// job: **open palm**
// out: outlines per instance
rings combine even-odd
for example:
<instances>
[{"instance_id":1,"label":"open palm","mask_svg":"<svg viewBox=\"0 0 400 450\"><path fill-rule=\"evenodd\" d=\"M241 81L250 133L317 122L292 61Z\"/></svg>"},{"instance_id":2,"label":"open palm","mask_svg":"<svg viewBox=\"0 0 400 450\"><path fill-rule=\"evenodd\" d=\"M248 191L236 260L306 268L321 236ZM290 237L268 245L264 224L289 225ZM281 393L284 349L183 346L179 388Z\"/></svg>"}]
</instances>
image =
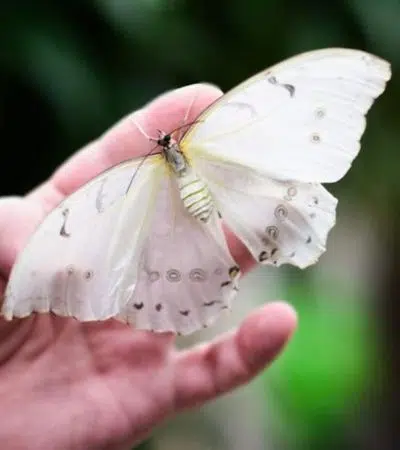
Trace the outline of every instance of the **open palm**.
<instances>
[{"instance_id":1,"label":"open palm","mask_svg":"<svg viewBox=\"0 0 400 450\"><path fill-rule=\"evenodd\" d=\"M0 447L10 449L111 449L128 448L142 439L164 418L185 408L201 404L248 381L277 355L295 328L296 320L294 311L284 303L273 303L250 315L237 331L196 348L179 352L174 347L174 335L170 333L158 334L134 330L116 321L80 323L73 319L57 317L51 314L33 315L25 319L6 322L0 319L0 397L2 401L0 412ZM97 140L73 156L46 182L24 198L0 198L0 288L2 293L15 258L40 220L65 197L98 173L124 160L144 154L150 149L150 143L135 126L129 115ZM222 93L208 85L196 85L165 94L135 114L149 134L155 135L157 129L171 130L180 126L191 103L189 122ZM229 234L229 244L234 256L244 270L251 268L252 260L242 244Z\"/></svg>"}]
</instances>

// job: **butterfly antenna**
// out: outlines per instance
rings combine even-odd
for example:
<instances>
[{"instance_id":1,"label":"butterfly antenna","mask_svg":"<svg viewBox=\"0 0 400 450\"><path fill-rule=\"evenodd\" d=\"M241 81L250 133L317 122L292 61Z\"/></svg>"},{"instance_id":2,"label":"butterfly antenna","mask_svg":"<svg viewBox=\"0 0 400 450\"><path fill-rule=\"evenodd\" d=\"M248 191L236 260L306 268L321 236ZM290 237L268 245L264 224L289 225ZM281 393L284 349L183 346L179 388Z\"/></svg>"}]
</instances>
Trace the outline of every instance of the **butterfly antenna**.
<instances>
[{"instance_id":1,"label":"butterfly antenna","mask_svg":"<svg viewBox=\"0 0 400 450\"><path fill-rule=\"evenodd\" d=\"M136 175L139 170L144 163L146 159L150 156L157 147L159 145L155 145L147 154L146 153L138 165L133 175L132 176L125 193L125 196L129 191Z\"/></svg>"},{"instance_id":2,"label":"butterfly antenna","mask_svg":"<svg viewBox=\"0 0 400 450\"><path fill-rule=\"evenodd\" d=\"M196 92L193 96L191 101L186 110L185 115L183 119L182 124L176 131L181 130L184 126L188 126L191 125L187 123L188 118L192 109L194 103L197 99L199 90L196 90ZM177 138L178 143L182 138L183 136L183 132L181 132L178 139Z\"/></svg>"},{"instance_id":3,"label":"butterfly antenna","mask_svg":"<svg viewBox=\"0 0 400 450\"><path fill-rule=\"evenodd\" d=\"M144 156L138 165L133 175L132 176L125 193L125 195L128 193L131 187L135 177L137 173L142 166L146 160L153 152L158 146L158 144L157 144L146 154ZM137 128L145 138L149 140L149 141L158 142L158 139L150 137L144 130L140 124L138 123L134 117L132 117L132 121L133 121Z\"/></svg>"},{"instance_id":4,"label":"butterfly antenna","mask_svg":"<svg viewBox=\"0 0 400 450\"><path fill-rule=\"evenodd\" d=\"M135 118L136 117L132 117L131 120L132 120L134 124L143 136L150 141L156 142L159 140L156 138L154 138L148 135L140 124Z\"/></svg>"},{"instance_id":5,"label":"butterfly antenna","mask_svg":"<svg viewBox=\"0 0 400 450\"><path fill-rule=\"evenodd\" d=\"M203 121L199 120L195 120L195 121L184 124L176 128L169 133L171 135L177 131L178 131L186 127L188 127L197 123L201 123ZM177 140L178 142L180 141L178 140ZM180 138L181 139L182 135Z\"/></svg>"}]
</instances>

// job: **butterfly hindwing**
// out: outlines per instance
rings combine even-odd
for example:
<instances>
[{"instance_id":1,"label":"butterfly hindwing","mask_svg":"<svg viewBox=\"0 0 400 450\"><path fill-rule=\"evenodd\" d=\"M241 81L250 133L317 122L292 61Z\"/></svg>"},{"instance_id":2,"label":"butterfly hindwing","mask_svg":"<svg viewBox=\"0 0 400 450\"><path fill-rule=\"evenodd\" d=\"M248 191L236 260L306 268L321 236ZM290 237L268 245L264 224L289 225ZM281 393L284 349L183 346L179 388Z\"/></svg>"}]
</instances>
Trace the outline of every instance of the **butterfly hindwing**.
<instances>
[{"instance_id":1,"label":"butterfly hindwing","mask_svg":"<svg viewBox=\"0 0 400 450\"><path fill-rule=\"evenodd\" d=\"M138 328L159 331L175 331L181 334L188 334L200 328L210 325L221 312L229 308L232 300L236 293L239 271L227 248L220 220L215 211L206 225L188 214L181 201L174 177L170 176L163 181L156 204L154 218L151 223L141 256L137 288L118 318L123 321L130 323Z\"/></svg>"},{"instance_id":2,"label":"butterfly hindwing","mask_svg":"<svg viewBox=\"0 0 400 450\"><path fill-rule=\"evenodd\" d=\"M216 159L203 153L198 160L194 159L197 170L207 182L217 207L226 223L250 250L256 261L264 264L279 265L289 263L302 268L314 263L325 250L327 236L335 221L335 212L337 201L325 188L318 184L279 181L270 179L266 175L239 165Z\"/></svg>"}]
</instances>

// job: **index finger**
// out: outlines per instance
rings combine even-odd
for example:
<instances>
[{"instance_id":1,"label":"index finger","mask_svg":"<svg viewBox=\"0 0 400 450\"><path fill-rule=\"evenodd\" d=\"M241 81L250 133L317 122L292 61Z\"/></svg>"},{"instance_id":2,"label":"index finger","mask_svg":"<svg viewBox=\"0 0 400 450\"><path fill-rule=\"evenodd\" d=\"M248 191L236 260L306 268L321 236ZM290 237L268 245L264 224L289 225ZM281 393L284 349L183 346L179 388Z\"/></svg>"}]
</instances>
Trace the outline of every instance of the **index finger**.
<instances>
[{"instance_id":1,"label":"index finger","mask_svg":"<svg viewBox=\"0 0 400 450\"><path fill-rule=\"evenodd\" d=\"M40 202L46 212L52 209L62 200L91 179L105 170L126 160L146 154L154 143L150 142L136 126L136 120L149 136L157 136L159 130L169 132L182 125L187 114L187 123L192 121L208 106L223 94L218 88L205 84L196 84L168 92L155 99L142 109L126 116L99 138L76 153L55 171L49 180L29 194L30 199Z\"/></svg>"},{"instance_id":2,"label":"index finger","mask_svg":"<svg viewBox=\"0 0 400 450\"><path fill-rule=\"evenodd\" d=\"M159 129L168 133L182 125L185 118L187 124L195 120L204 109L222 95L221 91L216 87L205 84L196 84L172 91L162 95L154 100L144 108L125 117L99 138L74 155L58 169L48 181L30 194L29 198L40 202L45 212L50 211L62 200L91 179L105 170L125 160L144 155L150 151L154 143L149 140L137 126L137 121L146 133L151 136L157 136ZM235 259L240 262L242 271L246 271L254 265L254 261L247 249L230 231L226 229L228 244Z\"/></svg>"}]
</instances>

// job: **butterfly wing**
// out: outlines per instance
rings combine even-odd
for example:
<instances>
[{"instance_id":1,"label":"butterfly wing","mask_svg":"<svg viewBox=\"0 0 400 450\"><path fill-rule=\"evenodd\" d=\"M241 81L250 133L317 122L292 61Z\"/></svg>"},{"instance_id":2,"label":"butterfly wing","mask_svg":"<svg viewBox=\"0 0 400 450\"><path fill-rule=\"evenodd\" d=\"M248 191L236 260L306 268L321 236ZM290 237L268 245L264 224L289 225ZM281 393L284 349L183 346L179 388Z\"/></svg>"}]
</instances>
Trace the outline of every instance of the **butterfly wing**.
<instances>
[{"instance_id":1,"label":"butterfly wing","mask_svg":"<svg viewBox=\"0 0 400 450\"><path fill-rule=\"evenodd\" d=\"M183 334L188 334L200 328L210 325L223 310L228 309L238 289L237 284L239 269L230 255L221 226L221 222L215 212L206 225L188 214L180 199L175 177L171 176L164 179L156 205L156 212L151 224L140 260L137 288L119 316L120 320L127 322L138 328L156 331L173 331Z\"/></svg>"},{"instance_id":2,"label":"butterfly wing","mask_svg":"<svg viewBox=\"0 0 400 450\"><path fill-rule=\"evenodd\" d=\"M255 168L274 179L304 182L334 182L341 178L347 171L360 148L360 140L365 127L365 115L374 101L383 91L390 76L390 66L386 61L361 51L345 49L326 49L306 53L287 60L262 72L230 91L207 109L185 135L180 143L181 148L189 159L207 154Z\"/></svg>"},{"instance_id":3,"label":"butterfly wing","mask_svg":"<svg viewBox=\"0 0 400 450\"><path fill-rule=\"evenodd\" d=\"M137 256L140 252L154 205L164 167L163 158L158 154L143 161L141 158L118 165L98 176L71 195L50 213L38 228L14 265L6 291L2 312L6 318L28 316L32 311L43 312L52 311L60 315L73 316L81 320L99 320L111 317L118 313L135 288L137 280ZM132 182L131 187L127 193L128 186Z\"/></svg>"},{"instance_id":4,"label":"butterfly wing","mask_svg":"<svg viewBox=\"0 0 400 450\"><path fill-rule=\"evenodd\" d=\"M204 156L194 160L197 172L206 180L217 207L228 226L244 242L257 262L279 266L286 263L303 268L315 263L324 250L328 234L335 223L335 212L337 201L321 184L312 183L286 182L272 179L264 174L240 165Z\"/></svg>"},{"instance_id":5,"label":"butterfly wing","mask_svg":"<svg viewBox=\"0 0 400 450\"><path fill-rule=\"evenodd\" d=\"M221 311L228 308L237 290L238 269L227 248L220 221L216 213L206 226L188 214L180 200L175 178L159 155L147 159L136 172L142 159L122 164L101 175L69 197L50 213L33 236L14 267L7 288L2 312L6 318L28 316L32 311L45 312L51 311L59 315L73 316L83 321L102 320L115 316L137 328L158 331L176 331L184 335L210 324ZM133 182L127 194L125 194L134 174Z\"/></svg>"}]
</instances>

